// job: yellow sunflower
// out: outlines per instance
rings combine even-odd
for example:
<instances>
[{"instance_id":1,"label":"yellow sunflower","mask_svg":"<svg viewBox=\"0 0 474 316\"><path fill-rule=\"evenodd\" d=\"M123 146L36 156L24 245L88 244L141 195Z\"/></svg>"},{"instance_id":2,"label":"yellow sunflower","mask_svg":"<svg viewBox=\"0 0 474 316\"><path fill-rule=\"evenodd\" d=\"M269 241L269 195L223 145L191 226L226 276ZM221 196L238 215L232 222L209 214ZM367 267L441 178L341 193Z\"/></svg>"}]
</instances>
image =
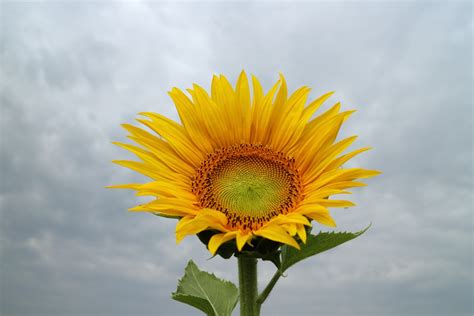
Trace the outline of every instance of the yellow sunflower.
<instances>
[{"instance_id":1,"label":"yellow sunflower","mask_svg":"<svg viewBox=\"0 0 474 316\"><path fill-rule=\"evenodd\" d=\"M340 112L339 102L314 119L313 114L334 92L329 92L306 105L310 89L304 86L288 96L287 85L282 74L276 84L265 94L257 78L252 76L252 97L246 73L242 72L234 89L223 75L213 76L210 96L202 87L195 85L185 93L174 87L169 93L178 111L181 124L155 113L139 113L147 119L136 119L156 134L128 124L122 125L139 146L120 143L114 143L137 155L140 161L119 160L114 162L151 178L149 183L116 185L111 187L137 190L137 195L155 197L154 201L129 209L133 211L151 212L163 216L179 218L176 228L176 241L181 241L185 236L197 234L207 230L215 231L208 243L209 250L213 255L223 243L234 239L239 252L247 244L251 247L253 238L260 237L299 248L296 238L306 242L306 226L311 226L312 219L321 224L334 227L335 223L327 207L349 207L354 205L351 201L328 199L333 195L350 193L346 189L366 185L355 180L378 175L379 171L356 168L343 169L342 165L356 155L371 148L363 148L341 155L355 141L356 135L336 142L341 125L354 111Z\"/></svg>"}]
</instances>

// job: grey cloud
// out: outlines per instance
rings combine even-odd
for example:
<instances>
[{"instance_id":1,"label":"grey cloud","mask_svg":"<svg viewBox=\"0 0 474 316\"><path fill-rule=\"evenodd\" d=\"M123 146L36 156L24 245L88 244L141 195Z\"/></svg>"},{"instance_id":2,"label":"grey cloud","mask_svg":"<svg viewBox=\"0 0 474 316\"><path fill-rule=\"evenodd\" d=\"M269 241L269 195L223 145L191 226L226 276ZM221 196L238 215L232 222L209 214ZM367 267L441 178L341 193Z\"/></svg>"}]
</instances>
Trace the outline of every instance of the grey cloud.
<instances>
[{"instance_id":1,"label":"grey cloud","mask_svg":"<svg viewBox=\"0 0 474 316\"><path fill-rule=\"evenodd\" d=\"M174 86L185 88L196 82L208 88L212 73L225 73L232 81L242 69L259 76L267 89L282 71L292 89L304 84L314 88L313 96L336 89L332 102L342 101L344 107L358 110L344 128L341 135L359 134L358 146L373 145L375 149L351 164L380 169L385 173L354 193L355 209L333 211L339 230L357 230L374 223L365 236L295 267L276 287L263 309L267 315L471 315L473 310L472 125L472 4L465 1L451 4L406 2L310 3L244 3L240 4L194 3L169 4L157 3L2 3L1 50L1 138L0 314L7 315L186 315L194 312L169 298L188 259L192 258L203 268L236 282L235 262L212 258L195 238L186 239L178 246L174 245L174 222L144 214L127 213L126 209L142 201L130 192L104 190L104 185L145 180L140 176L112 165L109 161L130 156L109 143L113 140L126 140L119 124L133 121L139 111L156 111L177 120L178 116L165 92ZM271 277L272 267L261 263L260 285Z\"/></svg>"}]
</instances>

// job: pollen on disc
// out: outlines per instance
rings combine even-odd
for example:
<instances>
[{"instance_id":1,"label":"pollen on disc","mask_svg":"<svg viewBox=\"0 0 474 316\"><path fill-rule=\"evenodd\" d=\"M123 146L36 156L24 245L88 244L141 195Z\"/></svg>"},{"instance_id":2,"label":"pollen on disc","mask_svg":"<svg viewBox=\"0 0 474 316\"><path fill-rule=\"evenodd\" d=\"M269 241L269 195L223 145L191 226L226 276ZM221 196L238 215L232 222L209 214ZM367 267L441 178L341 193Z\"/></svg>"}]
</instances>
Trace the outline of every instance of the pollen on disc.
<instances>
[{"instance_id":1,"label":"pollen on disc","mask_svg":"<svg viewBox=\"0 0 474 316\"><path fill-rule=\"evenodd\" d=\"M272 210L276 210L284 203L290 192L291 178L284 168L279 163L254 156L245 156L243 157L233 157L222 162L211 175L210 179L216 201L225 209L234 211L238 215L248 215L256 217L260 217L271 212Z\"/></svg>"},{"instance_id":2,"label":"pollen on disc","mask_svg":"<svg viewBox=\"0 0 474 316\"><path fill-rule=\"evenodd\" d=\"M251 229L257 229L270 219L280 214L284 214L297 203L301 195L301 185L298 173L292 160L281 153L274 152L270 149L259 145L246 144L222 149L212 154L201 166L193 180L193 192L199 196L201 206L216 209L226 214L232 227L246 230Z\"/></svg>"}]
</instances>

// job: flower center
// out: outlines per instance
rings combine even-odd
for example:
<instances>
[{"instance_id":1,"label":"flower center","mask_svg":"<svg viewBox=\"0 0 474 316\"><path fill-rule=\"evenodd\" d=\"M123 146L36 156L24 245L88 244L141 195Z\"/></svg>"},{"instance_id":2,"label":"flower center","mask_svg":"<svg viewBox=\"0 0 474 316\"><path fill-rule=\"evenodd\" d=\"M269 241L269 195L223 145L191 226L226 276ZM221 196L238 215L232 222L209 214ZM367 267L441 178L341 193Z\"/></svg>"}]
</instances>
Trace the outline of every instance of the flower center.
<instances>
[{"instance_id":1,"label":"flower center","mask_svg":"<svg viewBox=\"0 0 474 316\"><path fill-rule=\"evenodd\" d=\"M196 175L192 180L192 190L199 198L200 206L218 210L226 214L229 220L228 224L234 229L253 230L257 229L274 217L280 214L285 214L301 200L301 181L293 159L262 145L244 144L220 149L209 155L198 169Z\"/></svg>"}]
</instances>

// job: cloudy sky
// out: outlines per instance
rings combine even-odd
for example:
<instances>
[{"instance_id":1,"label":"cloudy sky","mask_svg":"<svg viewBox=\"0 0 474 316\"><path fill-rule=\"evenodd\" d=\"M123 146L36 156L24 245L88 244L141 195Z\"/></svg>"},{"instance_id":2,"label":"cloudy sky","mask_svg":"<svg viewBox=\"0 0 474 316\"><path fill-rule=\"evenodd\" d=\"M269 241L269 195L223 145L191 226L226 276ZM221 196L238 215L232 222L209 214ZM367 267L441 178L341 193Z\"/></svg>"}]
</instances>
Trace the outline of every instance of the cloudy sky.
<instances>
[{"instance_id":1,"label":"cloudy sky","mask_svg":"<svg viewBox=\"0 0 474 316\"><path fill-rule=\"evenodd\" d=\"M312 98L331 90L337 91L326 106L341 100L345 109L358 109L341 134L361 136L355 146L372 146L376 148L351 163L385 172L353 195L357 208L333 210L339 230L359 230L372 221L372 228L362 237L289 269L287 277L281 280L263 307L263 315L417 315L473 315L473 251L472 26L472 4L468 2L364 2L246 3L190 2L173 5L155 2L1 2L1 63L0 314L6 316L199 315L192 308L169 299L190 257L202 268L236 282L236 260L209 259L209 254L197 239L190 237L177 247L174 241L174 221L125 211L141 201L132 192L103 189L107 184L143 181L142 177L109 162L114 159L126 159L131 156L110 143L126 139L120 123L132 123L140 111L154 111L178 119L167 93L174 86L186 88L197 82L207 88L213 73L225 73L233 83L242 69L259 77L267 90L282 71L292 90L304 84L313 88ZM269 279L274 269L267 263L260 265L260 285Z\"/></svg>"}]
</instances>

